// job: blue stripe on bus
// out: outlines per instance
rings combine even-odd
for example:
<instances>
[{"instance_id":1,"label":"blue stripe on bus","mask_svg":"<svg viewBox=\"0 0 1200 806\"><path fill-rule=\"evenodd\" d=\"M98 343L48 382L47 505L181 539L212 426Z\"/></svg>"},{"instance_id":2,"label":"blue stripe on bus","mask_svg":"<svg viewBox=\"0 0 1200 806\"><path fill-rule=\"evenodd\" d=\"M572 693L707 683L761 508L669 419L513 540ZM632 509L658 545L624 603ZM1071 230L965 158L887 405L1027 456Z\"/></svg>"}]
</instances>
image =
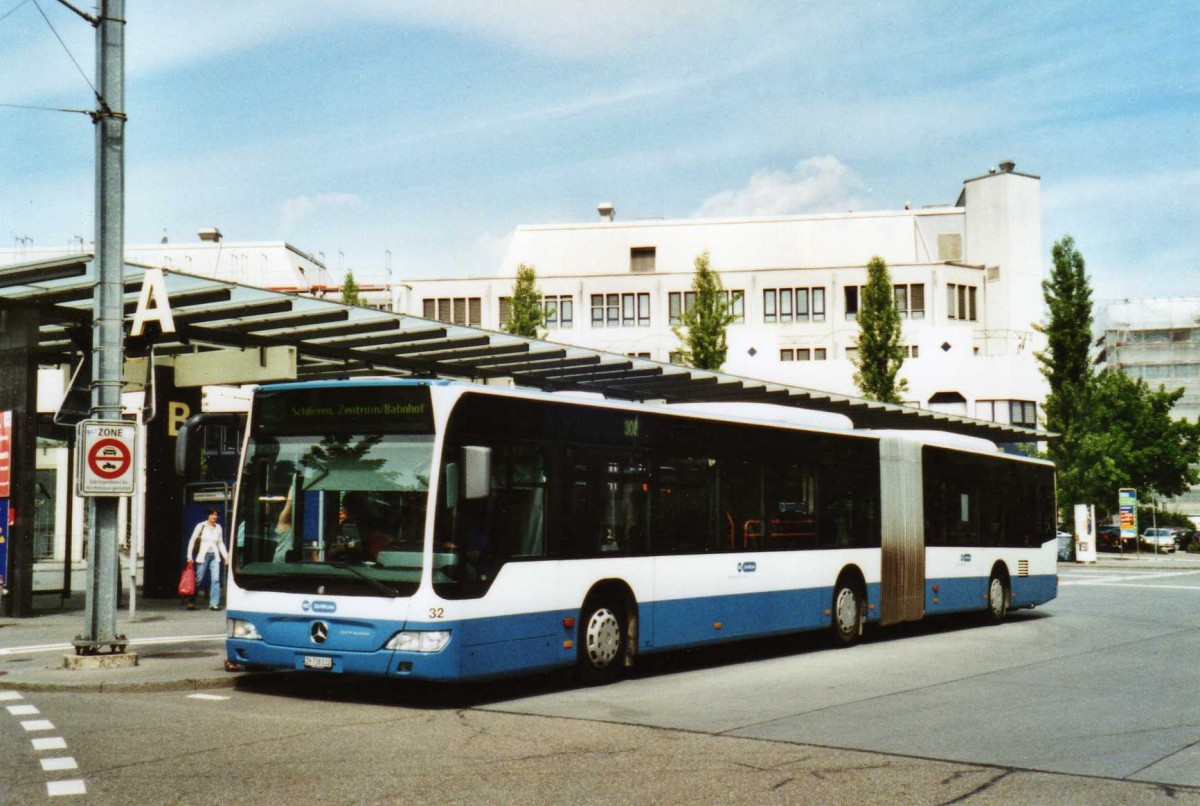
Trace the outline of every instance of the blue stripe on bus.
<instances>
[{"instance_id":1,"label":"blue stripe on bus","mask_svg":"<svg viewBox=\"0 0 1200 806\"><path fill-rule=\"evenodd\" d=\"M371 638L350 636L338 642L344 624L335 618L287 617L232 611L228 616L254 622L267 640L250 641L227 639L228 659L241 664L288 669L304 669L305 656L332 657L332 672L398 676L442 681L490 678L568 666L575 662L577 649L563 643L577 641L577 627L563 627L564 618L580 618L574 609L440 622L370 622ZM828 627L831 623L832 587L640 603L639 610L642 638L638 652L645 654L752 637L776 635ZM986 578L946 579L926 583L926 613L930 615L985 608ZM440 653L401 652L376 648L399 629L450 629L451 643ZM1046 602L1056 595L1057 577L1048 575L1012 579L1014 607ZM336 642L317 645L311 641L309 631L312 621L326 621ZM868 584L869 622L880 618L880 584ZM939 585L938 604L933 604L932 585ZM354 619L350 629L357 630L364 620Z\"/></svg>"}]
</instances>

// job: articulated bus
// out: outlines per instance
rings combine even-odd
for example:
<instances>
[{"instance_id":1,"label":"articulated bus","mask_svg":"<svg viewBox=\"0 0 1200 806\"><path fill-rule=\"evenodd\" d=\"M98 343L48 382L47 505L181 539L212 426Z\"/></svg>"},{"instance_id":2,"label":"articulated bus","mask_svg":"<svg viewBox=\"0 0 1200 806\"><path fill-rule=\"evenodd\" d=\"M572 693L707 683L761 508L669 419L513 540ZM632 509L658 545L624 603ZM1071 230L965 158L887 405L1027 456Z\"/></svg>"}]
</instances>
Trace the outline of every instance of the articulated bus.
<instances>
[{"instance_id":1,"label":"articulated bus","mask_svg":"<svg viewBox=\"0 0 1200 806\"><path fill-rule=\"evenodd\" d=\"M792 408L750 404L642 404L434 380L376 380L279 384L257 389L249 419L231 531L234 555L228 604L227 660L233 667L321 671L444 681L480 679L574 666L585 682L609 681L646 654L745 638L827 629L835 644L853 644L868 624L887 625L944 613L978 610L983 620L1000 621L1009 610L1043 604L1057 596L1054 469L1048 462L1003 454L985 440L928 432L854 430L846 425L796 423Z\"/></svg>"}]
</instances>

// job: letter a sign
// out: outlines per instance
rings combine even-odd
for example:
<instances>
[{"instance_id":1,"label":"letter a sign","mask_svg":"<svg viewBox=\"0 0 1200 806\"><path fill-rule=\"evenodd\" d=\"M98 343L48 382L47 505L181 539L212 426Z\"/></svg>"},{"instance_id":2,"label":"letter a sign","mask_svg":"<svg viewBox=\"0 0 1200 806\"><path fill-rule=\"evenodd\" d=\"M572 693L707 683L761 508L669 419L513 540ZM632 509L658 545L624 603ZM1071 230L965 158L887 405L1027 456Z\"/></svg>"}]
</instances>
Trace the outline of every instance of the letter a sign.
<instances>
[{"instance_id":1,"label":"letter a sign","mask_svg":"<svg viewBox=\"0 0 1200 806\"><path fill-rule=\"evenodd\" d=\"M130 333L131 337L141 336L146 322L157 321L162 333L174 333L175 327L166 290L164 276L161 269L151 268L145 273L137 307L133 315ZM150 307L153 299L154 306Z\"/></svg>"}]
</instances>

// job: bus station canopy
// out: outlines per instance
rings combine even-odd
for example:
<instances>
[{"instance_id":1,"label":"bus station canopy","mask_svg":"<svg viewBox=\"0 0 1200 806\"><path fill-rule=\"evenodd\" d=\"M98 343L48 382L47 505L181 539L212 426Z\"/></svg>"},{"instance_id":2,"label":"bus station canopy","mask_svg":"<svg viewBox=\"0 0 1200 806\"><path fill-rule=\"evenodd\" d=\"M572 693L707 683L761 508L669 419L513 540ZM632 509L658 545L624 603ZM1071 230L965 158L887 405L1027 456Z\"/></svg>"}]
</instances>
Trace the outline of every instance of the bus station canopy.
<instances>
[{"instance_id":1,"label":"bus station canopy","mask_svg":"<svg viewBox=\"0 0 1200 806\"><path fill-rule=\"evenodd\" d=\"M148 267L126 263L123 276L126 325L125 358L195 354L229 349L266 352L266 348L293 347L296 351L296 379L309 380L365 377L432 377L512 384L550 391L593 392L615 399L672 403L721 402L767 403L845 415L856 428L941 430L1006 443L1044 441L1053 434L922 409L887 404L800 387L679 366L529 338L242 285L163 268L162 272L175 330L161 334L152 323L145 336L129 337L130 318L137 308ZM0 267L0 310L37 310L39 317L38 363L43 366L76 365L91 352L96 272L91 254ZM223 382L214 375L213 386Z\"/></svg>"}]
</instances>

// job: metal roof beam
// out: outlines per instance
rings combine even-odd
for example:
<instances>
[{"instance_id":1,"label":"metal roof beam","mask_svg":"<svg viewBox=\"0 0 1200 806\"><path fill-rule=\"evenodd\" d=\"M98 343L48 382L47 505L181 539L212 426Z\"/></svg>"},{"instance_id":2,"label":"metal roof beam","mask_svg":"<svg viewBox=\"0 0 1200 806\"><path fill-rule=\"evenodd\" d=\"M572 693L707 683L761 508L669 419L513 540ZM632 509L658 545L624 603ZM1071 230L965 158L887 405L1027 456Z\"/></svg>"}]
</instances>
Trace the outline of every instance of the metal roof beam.
<instances>
[{"instance_id":1,"label":"metal roof beam","mask_svg":"<svg viewBox=\"0 0 1200 806\"><path fill-rule=\"evenodd\" d=\"M396 327L388 328L387 332L353 338L342 338L321 342L322 345L349 348L384 345L389 344L407 344L415 342L439 339L444 339L448 332L443 328L433 328L419 331L399 332L394 332L399 326L398 321Z\"/></svg>"},{"instance_id":2,"label":"metal roof beam","mask_svg":"<svg viewBox=\"0 0 1200 806\"><path fill-rule=\"evenodd\" d=\"M348 320L349 312L343 309L313 310L282 315L270 316L247 322L235 323L223 326L223 330L235 332L256 332L266 330L292 329L301 325L315 325ZM280 334L295 337L296 333Z\"/></svg>"},{"instance_id":3,"label":"metal roof beam","mask_svg":"<svg viewBox=\"0 0 1200 806\"><path fill-rule=\"evenodd\" d=\"M299 328L293 335L297 338L302 338L306 340L319 340L345 336L360 336L366 334L376 334L380 331L395 331L399 326L399 320L392 318L350 321L345 324L331 327Z\"/></svg>"},{"instance_id":4,"label":"metal roof beam","mask_svg":"<svg viewBox=\"0 0 1200 806\"><path fill-rule=\"evenodd\" d=\"M280 299L266 298L258 300L194 311L185 311L174 315L176 327L182 324L189 325L202 322L210 322L236 319L292 311L293 301L288 298Z\"/></svg>"},{"instance_id":5,"label":"metal roof beam","mask_svg":"<svg viewBox=\"0 0 1200 806\"><path fill-rule=\"evenodd\" d=\"M67 263L50 263L38 265L21 265L0 269L0 287L6 287L28 285L84 275L87 271L87 262L75 260Z\"/></svg>"}]
</instances>

